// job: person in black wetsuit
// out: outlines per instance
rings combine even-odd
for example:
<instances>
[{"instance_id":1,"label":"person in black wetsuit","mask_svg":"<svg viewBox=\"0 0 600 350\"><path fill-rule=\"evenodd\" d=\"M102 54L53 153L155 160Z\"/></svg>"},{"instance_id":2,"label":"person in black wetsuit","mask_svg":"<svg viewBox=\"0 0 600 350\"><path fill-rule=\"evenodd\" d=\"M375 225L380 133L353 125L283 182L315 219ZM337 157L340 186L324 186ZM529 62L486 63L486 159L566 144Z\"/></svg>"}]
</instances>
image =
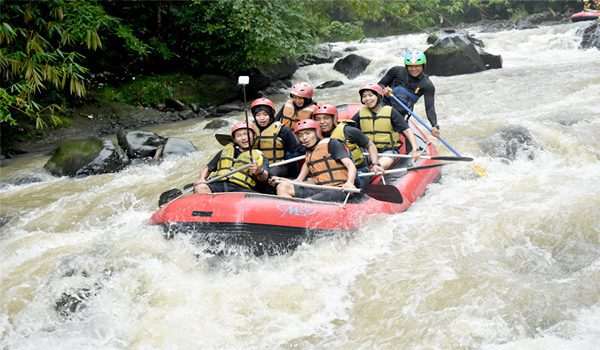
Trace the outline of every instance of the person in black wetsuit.
<instances>
[{"instance_id":1,"label":"person in black wetsuit","mask_svg":"<svg viewBox=\"0 0 600 350\"><path fill-rule=\"evenodd\" d=\"M390 105L403 114L408 121L410 114L407 110L389 96L393 94L412 110L415 104L421 96L424 96L426 114L432 128L432 134L436 137L440 137L440 129L438 124L435 106L435 88L428 76L424 73L424 69L426 62L426 55L422 52L406 52L404 59L405 67L397 66L390 68L379 82L380 85L385 87L385 93L384 104Z\"/></svg>"}]
</instances>

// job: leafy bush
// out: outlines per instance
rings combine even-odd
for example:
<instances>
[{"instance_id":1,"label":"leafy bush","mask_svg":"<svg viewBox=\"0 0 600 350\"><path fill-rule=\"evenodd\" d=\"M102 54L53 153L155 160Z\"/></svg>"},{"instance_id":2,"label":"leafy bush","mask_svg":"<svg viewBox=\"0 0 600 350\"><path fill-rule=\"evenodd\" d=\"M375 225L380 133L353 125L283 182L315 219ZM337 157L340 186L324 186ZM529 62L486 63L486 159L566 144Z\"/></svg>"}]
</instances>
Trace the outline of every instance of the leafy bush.
<instances>
[{"instance_id":1,"label":"leafy bush","mask_svg":"<svg viewBox=\"0 0 600 350\"><path fill-rule=\"evenodd\" d=\"M356 24L350 23L344 23L337 21L332 21L328 26L323 29L321 36L325 41L346 41L362 39L364 35L362 28L362 22L357 22Z\"/></svg>"},{"instance_id":2,"label":"leafy bush","mask_svg":"<svg viewBox=\"0 0 600 350\"><path fill-rule=\"evenodd\" d=\"M69 95L77 98L86 95L86 77L88 70L82 63L85 59L84 53L97 50L103 47L103 36L105 32L113 32L126 43L126 47L140 54L147 52L147 46L135 38L130 30L117 19L107 15L99 3L86 1L70 1L55 0L44 2L34 2L6 4L2 1L2 11L0 11L0 44L4 44L0 51L0 73L4 78L0 84L0 123L15 126L21 124L30 125L38 129L59 126L64 123L64 117L60 113L63 108L63 95Z\"/></svg>"}]
</instances>

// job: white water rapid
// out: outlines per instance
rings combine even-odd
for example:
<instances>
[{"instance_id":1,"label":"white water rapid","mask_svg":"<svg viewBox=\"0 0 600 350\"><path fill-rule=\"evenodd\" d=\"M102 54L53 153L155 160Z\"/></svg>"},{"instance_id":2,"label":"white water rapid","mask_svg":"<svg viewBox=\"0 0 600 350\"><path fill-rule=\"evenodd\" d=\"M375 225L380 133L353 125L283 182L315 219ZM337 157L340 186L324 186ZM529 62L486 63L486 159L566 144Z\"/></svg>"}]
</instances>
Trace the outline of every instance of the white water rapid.
<instances>
[{"instance_id":1,"label":"white water rapid","mask_svg":"<svg viewBox=\"0 0 600 350\"><path fill-rule=\"evenodd\" d=\"M432 78L437 90L437 110L443 138L486 170L487 176L476 176L470 163L457 163L444 168L442 181L429 187L427 194L405 213L375 219L352 238L323 240L284 256L214 259L184 239L164 240L160 228L146 224L162 191L191 182L198 170L219 148L210 131L202 129L207 121L188 121L155 128L160 134L193 140L203 151L156 165L134 165L121 172L78 179L49 177L41 169L48 155L22 157L0 169L0 181L35 173L45 181L0 188L0 216L9 222L0 227L0 349L545 349L600 349L600 50L578 50L579 37L575 32L587 22L494 33L473 33L485 42L487 52L503 55L504 68L474 74ZM317 84L336 78L346 85L317 92L317 102L359 102L357 90L364 83L377 81L383 70L399 64L403 48L425 48L425 33L335 44L335 50L356 45L357 53L373 60L366 72L352 81L332 70L332 64L302 67L294 78ZM511 162L485 155L478 144L505 126L521 126L529 130L538 146L532 150L533 159L523 155ZM84 299L70 315L58 313L54 307L65 294L77 295ZM421 100L415 111L424 116ZM285 95L274 96L279 106Z\"/></svg>"}]
</instances>

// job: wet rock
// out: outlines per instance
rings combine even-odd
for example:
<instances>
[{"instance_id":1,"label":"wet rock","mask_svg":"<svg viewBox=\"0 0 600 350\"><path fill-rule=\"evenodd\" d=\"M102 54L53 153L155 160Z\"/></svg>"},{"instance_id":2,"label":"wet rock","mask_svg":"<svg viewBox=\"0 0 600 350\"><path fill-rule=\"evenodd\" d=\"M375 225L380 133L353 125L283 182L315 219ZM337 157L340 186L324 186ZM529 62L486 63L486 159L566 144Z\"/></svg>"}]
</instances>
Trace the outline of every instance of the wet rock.
<instances>
[{"instance_id":1,"label":"wet rock","mask_svg":"<svg viewBox=\"0 0 600 350\"><path fill-rule=\"evenodd\" d=\"M144 158L148 157L150 158L154 157L157 149L165 144L166 139L154 133L145 131L131 131L127 132L121 129L117 134L118 143L126 151L128 158Z\"/></svg>"},{"instance_id":2,"label":"wet rock","mask_svg":"<svg viewBox=\"0 0 600 350\"><path fill-rule=\"evenodd\" d=\"M219 114L226 114L232 112L237 112L245 110L243 104L235 103L231 103L229 104L221 105L217 107L216 112Z\"/></svg>"},{"instance_id":3,"label":"wet rock","mask_svg":"<svg viewBox=\"0 0 600 350\"><path fill-rule=\"evenodd\" d=\"M194 113L198 113L200 108L199 107L197 103L191 103L190 106L192 110Z\"/></svg>"},{"instance_id":4,"label":"wet rock","mask_svg":"<svg viewBox=\"0 0 600 350\"><path fill-rule=\"evenodd\" d=\"M79 170L83 168L95 159L99 155L103 148L103 143L101 139L93 137L82 139L73 139L64 141L56 148L48 162L43 167L55 176L75 176Z\"/></svg>"},{"instance_id":5,"label":"wet rock","mask_svg":"<svg viewBox=\"0 0 600 350\"><path fill-rule=\"evenodd\" d=\"M162 157L175 156L179 156L188 154L197 151L197 149L190 141L182 139L176 138L168 138L166 143L162 151Z\"/></svg>"},{"instance_id":6,"label":"wet rock","mask_svg":"<svg viewBox=\"0 0 600 350\"><path fill-rule=\"evenodd\" d=\"M227 126L229 123L225 120L219 119L215 119L208 123L204 126L204 129L218 129Z\"/></svg>"},{"instance_id":7,"label":"wet rock","mask_svg":"<svg viewBox=\"0 0 600 350\"><path fill-rule=\"evenodd\" d=\"M501 129L493 135L480 142L480 147L483 152L493 157L497 157L512 160L516 159L521 154L526 155L529 159L533 159L535 150L541 148L537 142L533 138L529 130L521 126L508 126Z\"/></svg>"},{"instance_id":8,"label":"wet rock","mask_svg":"<svg viewBox=\"0 0 600 350\"><path fill-rule=\"evenodd\" d=\"M84 167L76 172L76 176L86 176L98 174L116 172L122 169L129 164L129 160L126 154L119 146L115 146L111 140L105 139L103 142L103 148L97 156L97 157Z\"/></svg>"},{"instance_id":9,"label":"wet rock","mask_svg":"<svg viewBox=\"0 0 600 350\"><path fill-rule=\"evenodd\" d=\"M583 33L582 40L579 47L582 49L586 49L596 47L594 48L600 49L600 22L596 22L584 29Z\"/></svg>"},{"instance_id":10,"label":"wet rock","mask_svg":"<svg viewBox=\"0 0 600 350\"><path fill-rule=\"evenodd\" d=\"M94 296L98 292L87 288L81 288L81 289L73 291L63 293L59 299L55 303L54 307L56 312L62 317L67 318L71 316L72 314L77 313L83 310L87 307L86 302L90 297Z\"/></svg>"},{"instance_id":11,"label":"wet rock","mask_svg":"<svg viewBox=\"0 0 600 350\"><path fill-rule=\"evenodd\" d=\"M488 69L497 69L502 68L502 59L501 55L494 55L483 51L479 53L479 54L487 70Z\"/></svg>"},{"instance_id":12,"label":"wet rock","mask_svg":"<svg viewBox=\"0 0 600 350\"><path fill-rule=\"evenodd\" d=\"M192 110L186 110L179 113L178 112L179 117L183 120L194 118L197 116L195 112Z\"/></svg>"},{"instance_id":13,"label":"wet rock","mask_svg":"<svg viewBox=\"0 0 600 350\"><path fill-rule=\"evenodd\" d=\"M349 55L341 59L336 62L333 68L337 71L345 75L350 79L353 79L360 75L366 68L370 64L371 60L361 56L354 54L349 54Z\"/></svg>"},{"instance_id":14,"label":"wet rock","mask_svg":"<svg viewBox=\"0 0 600 350\"><path fill-rule=\"evenodd\" d=\"M332 80L323 83L317 86L316 89L320 89L331 88L340 86L344 84L342 81L336 80Z\"/></svg>"},{"instance_id":15,"label":"wet rock","mask_svg":"<svg viewBox=\"0 0 600 350\"><path fill-rule=\"evenodd\" d=\"M426 70L429 75L436 75L447 76L473 73L492 68L502 68L502 56L489 54L482 49L484 45L482 41L463 31L445 30L439 34L437 39L432 46L425 51L427 58Z\"/></svg>"},{"instance_id":16,"label":"wet rock","mask_svg":"<svg viewBox=\"0 0 600 350\"><path fill-rule=\"evenodd\" d=\"M317 64L330 63L334 61L334 56L332 50L332 44L324 44L318 46L313 53L303 56L299 59L298 64L300 67L310 65Z\"/></svg>"},{"instance_id":17,"label":"wet rock","mask_svg":"<svg viewBox=\"0 0 600 350\"><path fill-rule=\"evenodd\" d=\"M347 52L353 52L358 50L359 49L355 46L349 46L347 47L342 51Z\"/></svg>"},{"instance_id":18,"label":"wet rock","mask_svg":"<svg viewBox=\"0 0 600 350\"><path fill-rule=\"evenodd\" d=\"M527 18L522 18L524 19L519 19L515 24L514 28L518 30L531 29L538 28L538 25L531 23L531 21Z\"/></svg>"},{"instance_id":19,"label":"wet rock","mask_svg":"<svg viewBox=\"0 0 600 350\"><path fill-rule=\"evenodd\" d=\"M0 227L4 226L5 225L10 221L10 217L6 216L0 216Z\"/></svg>"},{"instance_id":20,"label":"wet rock","mask_svg":"<svg viewBox=\"0 0 600 350\"><path fill-rule=\"evenodd\" d=\"M177 111L181 111L185 109L186 107L184 103L174 98L167 98L165 101L166 108L169 108L173 109Z\"/></svg>"},{"instance_id":21,"label":"wet rock","mask_svg":"<svg viewBox=\"0 0 600 350\"><path fill-rule=\"evenodd\" d=\"M248 73L250 77L250 82L247 88L248 97L252 98L258 95L259 91L269 87L274 81L283 80L291 78L299 66L295 59L289 59L284 59L277 63L268 65L264 65L250 69ZM240 91L239 87L236 91Z\"/></svg>"},{"instance_id":22,"label":"wet rock","mask_svg":"<svg viewBox=\"0 0 600 350\"><path fill-rule=\"evenodd\" d=\"M11 179L7 182L13 185L23 185L32 183L36 183L44 181L40 176L34 175L26 175L18 177Z\"/></svg>"}]
</instances>

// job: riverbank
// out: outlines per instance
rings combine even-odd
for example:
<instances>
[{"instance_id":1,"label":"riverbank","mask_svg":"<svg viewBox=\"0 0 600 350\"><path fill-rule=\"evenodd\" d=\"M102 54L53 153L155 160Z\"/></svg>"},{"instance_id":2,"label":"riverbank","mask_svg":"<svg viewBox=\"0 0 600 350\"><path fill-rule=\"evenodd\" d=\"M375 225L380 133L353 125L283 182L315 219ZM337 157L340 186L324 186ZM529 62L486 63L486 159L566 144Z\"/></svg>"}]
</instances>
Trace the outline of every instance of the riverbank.
<instances>
[{"instance_id":1,"label":"riverbank","mask_svg":"<svg viewBox=\"0 0 600 350\"><path fill-rule=\"evenodd\" d=\"M130 82L115 85L107 84L95 84L84 104L72 108L67 111L69 118L69 125L61 128L46 130L42 137L16 141L8 153L9 158L20 154L29 153L50 152L63 140L71 138L95 136L102 137L111 136L121 129L127 130L191 119L219 117L229 112L243 110L243 104L239 99L239 89L231 78L214 76L193 77L182 73L132 77ZM547 12L532 15L516 20L486 20L475 23L458 24L456 28L464 30L474 29L478 32L487 33L510 29L529 29L541 25L553 25L568 22L568 16ZM271 68L263 69L262 75L275 75L269 85L258 93L273 94L285 89L291 83L290 79L299 65L293 62L275 74L270 72ZM6 163L6 153L0 161ZM331 62L335 53L329 52Z\"/></svg>"}]
</instances>

